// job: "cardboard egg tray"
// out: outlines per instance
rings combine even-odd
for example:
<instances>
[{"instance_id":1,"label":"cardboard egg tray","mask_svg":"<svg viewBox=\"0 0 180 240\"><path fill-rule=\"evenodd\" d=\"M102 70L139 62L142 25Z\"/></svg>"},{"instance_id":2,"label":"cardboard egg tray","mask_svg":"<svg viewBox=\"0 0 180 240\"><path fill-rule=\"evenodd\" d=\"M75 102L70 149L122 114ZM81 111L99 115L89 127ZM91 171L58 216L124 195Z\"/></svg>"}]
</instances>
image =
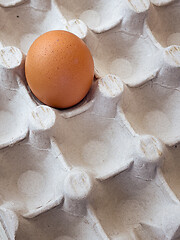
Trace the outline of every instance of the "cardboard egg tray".
<instances>
[{"instance_id":1,"label":"cardboard egg tray","mask_svg":"<svg viewBox=\"0 0 180 240\"><path fill-rule=\"evenodd\" d=\"M180 74L180 1L170 0L90 0L0 0L0 148L0 240L7 240L162 240L180 240L180 144ZM28 87L24 75L24 62L29 47L36 38L47 31L59 29L70 31L80 37L88 46L94 59L95 67L95 79L87 96L77 105L69 109L63 110L54 109L44 105L35 98Z\"/></svg>"}]
</instances>

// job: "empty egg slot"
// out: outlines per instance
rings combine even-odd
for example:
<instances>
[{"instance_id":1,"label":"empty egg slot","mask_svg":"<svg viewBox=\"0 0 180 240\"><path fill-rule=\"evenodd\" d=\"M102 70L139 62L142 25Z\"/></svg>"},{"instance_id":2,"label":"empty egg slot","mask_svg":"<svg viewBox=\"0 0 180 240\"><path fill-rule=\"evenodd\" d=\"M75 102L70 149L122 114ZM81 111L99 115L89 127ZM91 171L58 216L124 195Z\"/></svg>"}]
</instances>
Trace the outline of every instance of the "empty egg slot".
<instances>
[{"instance_id":1,"label":"empty egg slot","mask_svg":"<svg viewBox=\"0 0 180 240\"><path fill-rule=\"evenodd\" d=\"M164 190L164 186L158 184L158 176L152 181L145 181L139 178L134 177L131 172L132 171L121 173L121 174L98 185L96 185L90 201L93 208L97 217L100 221L104 230L108 236L112 239L125 238L129 239L130 236L139 237L144 237L140 231L137 235L136 229L138 225L149 224L153 226L159 226L161 234L165 232L168 236L173 236L177 229L178 223L173 228L171 231L162 230L161 226L166 222L166 224L170 223L172 220L175 224L177 217L179 220L179 208L177 203L175 204L168 194ZM169 217L170 212L176 213L173 218ZM166 212L162 213L164 208L166 208ZM159 210L155 211L156 207ZM164 197L166 194L166 198ZM161 205L159 204L161 201Z\"/></svg>"},{"instance_id":2,"label":"empty egg slot","mask_svg":"<svg viewBox=\"0 0 180 240\"><path fill-rule=\"evenodd\" d=\"M148 28L150 29L149 35L153 40L157 46L161 48L161 47L165 48L172 45L180 45L180 13L179 15L180 7L178 1L172 1L172 3L166 7L160 7L152 6L150 9L148 17L146 21L147 21Z\"/></svg>"},{"instance_id":3,"label":"empty egg slot","mask_svg":"<svg viewBox=\"0 0 180 240\"><path fill-rule=\"evenodd\" d=\"M95 62L95 67L98 71L99 76L103 77L109 73L113 74L117 76L124 82L130 86L137 86L142 84L149 80L155 78L161 66L162 55L147 37L141 36L138 38L134 35L127 32L124 32L118 27L110 31L102 34L98 37L94 36L93 42L86 40L87 44L91 51Z\"/></svg>"},{"instance_id":4,"label":"empty egg slot","mask_svg":"<svg viewBox=\"0 0 180 240\"><path fill-rule=\"evenodd\" d=\"M58 156L54 155L53 151L47 150L41 150L35 147L31 146L27 140L9 149L5 149L1 151L0 156L1 173L0 182L0 192L4 201L13 202L15 210L19 210L21 214L27 217L31 217L37 215L48 209L49 204L53 208L53 203L57 205L62 201L63 197L62 189L63 183L64 178L66 174L66 171L62 165Z\"/></svg>"},{"instance_id":5,"label":"empty egg slot","mask_svg":"<svg viewBox=\"0 0 180 240\"><path fill-rule=\"evenodd\" d=\"M75 1L57 0L57 5L59 6L60 10L65 17L69 20L74 19L72 18L77 18L81 20L91 29L95 32L99 33L108 30L113 27L120 23L122 19L122 9L123 1L114 0L109 2L105 3L101 0L95 1L94 0L88 1L83 1L77 0Z\"/></svg>"},{"instance_id":6,"label":"empty egg slot","mask_svg":"<svg viewBox=\"0 0 180 240\"><path fill-rule=\"evenodd\" d=\"M151 83L147 83L140 88L128 88L126 93L124 96L123 109L126 117L129 122L136 133L140 134L148 134L153 135L169 145L172 145L179 142L180 137L177 131L177 127L179 126L179 120L178 112L174 103L175 101L179 101L178 83L171 78L163 78L162 81L168 81L162 84L160 79L157 79Z\"/></svg>"},{"instance_id":7,"label":"empty egg slot","mask_svg":"<svg viewBox=\"0 0 180 240\"><path fill-rule=\"evenodd\" d=\"M118 119L101 117L102 116L87 112L82 115L79 115L72 118L67 119L57 116L56 124L53 130L53 135L56 139L58 145L66 161L71 165L75 167L80 167L85 168L89 171L94 172L95 176L100 178L106 175L109 177L117 172L117 169L121 169L126 165L128 168L130 161L128 158L129 148L131 148L134 142L134 138L132 136L128 131L124 125L123 121Z\"/></svg>"}]
</instances>

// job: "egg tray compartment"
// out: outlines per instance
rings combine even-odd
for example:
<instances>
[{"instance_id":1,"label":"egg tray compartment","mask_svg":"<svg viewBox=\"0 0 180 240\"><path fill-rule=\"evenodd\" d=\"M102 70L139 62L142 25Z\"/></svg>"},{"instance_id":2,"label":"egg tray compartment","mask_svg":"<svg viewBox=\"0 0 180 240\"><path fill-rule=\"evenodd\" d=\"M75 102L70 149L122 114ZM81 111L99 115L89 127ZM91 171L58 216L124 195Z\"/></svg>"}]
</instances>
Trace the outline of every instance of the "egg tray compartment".
<instances>
[{"instance_id":1,"label":"egg tray compartment","mask_svg":"<svg viewBox=\"0 0 180 240\"><path fill-rule=\"evenodd\" d=\"M11 1L0 1L1 31L0 35L1 113L1 124L0 153L1 157L0 192L1 196L0 217L0 239L7 239L33 239L64 240L91 239L180 239L179 168L179 114L178 110L179 96L179 47L177 42L179 17L178 13L179 5L178 1L127 1L59 1ZM95 62L95 72L96 78L89 93L83 101L73 108L62 111L45 106L38 102L30 92L24 78L24 59L28 49L33 40L42 33L55 29L64 29L74 33L84 40L90 49ZM171 20L166 30L166 15Z\"/></svg>"}]
</instances>

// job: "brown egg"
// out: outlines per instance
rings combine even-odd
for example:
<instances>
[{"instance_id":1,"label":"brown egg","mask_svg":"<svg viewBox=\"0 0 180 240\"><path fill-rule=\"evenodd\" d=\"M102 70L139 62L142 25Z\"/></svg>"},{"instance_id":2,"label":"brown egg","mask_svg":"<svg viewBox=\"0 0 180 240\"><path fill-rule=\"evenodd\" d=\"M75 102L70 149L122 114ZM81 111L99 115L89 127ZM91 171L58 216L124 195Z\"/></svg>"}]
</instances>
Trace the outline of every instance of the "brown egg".
<instances>
[{"instance_id":1,"label":"brown egg","mask_svg":"<svg viewBox=\"0 0 180 240\"><path fill-rule=\"evenodd\" d=\"M94 64L93 59L89 50L83 41L75 35L66 31L57 30L48 32L42 35L34 41L29 50L26 58L25 67L25 73L28 84L34 95L43 103L56 108L65 108L73 106L82 100L88 92L92 83L94 75Z\"/></svg>"}]
</instances>

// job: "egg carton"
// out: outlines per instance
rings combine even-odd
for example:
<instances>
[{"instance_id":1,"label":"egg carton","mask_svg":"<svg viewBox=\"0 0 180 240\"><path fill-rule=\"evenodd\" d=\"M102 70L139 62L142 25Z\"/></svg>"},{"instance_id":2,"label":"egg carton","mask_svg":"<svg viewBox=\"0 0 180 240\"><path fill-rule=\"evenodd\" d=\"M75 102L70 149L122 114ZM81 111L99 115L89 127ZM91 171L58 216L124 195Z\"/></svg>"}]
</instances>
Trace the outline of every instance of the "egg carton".
<instances>
[{"instance_id":1,"label":"egg carton","mask_svg":"<svg viewBox=\"0 0 180 240\"><path fill-rule=\"evenodd\" d=\"M180 100L179 89L180 67L180 2L171 0L94 0L88 1L76 0L0 0L0 99L1 103L0 118L0 165L0 240L39 240L109 240L176 240L180 239L180 162L180 111L178 107ZM77 106L64 110L54 109L44 105L35 98L28 87L24 75L24 67L25 57L30 46L37 37L45 32L56 29L67 30L84 40L91 51L95 64L95 78L89 93Z\"/></svg>"}]
</instances>

